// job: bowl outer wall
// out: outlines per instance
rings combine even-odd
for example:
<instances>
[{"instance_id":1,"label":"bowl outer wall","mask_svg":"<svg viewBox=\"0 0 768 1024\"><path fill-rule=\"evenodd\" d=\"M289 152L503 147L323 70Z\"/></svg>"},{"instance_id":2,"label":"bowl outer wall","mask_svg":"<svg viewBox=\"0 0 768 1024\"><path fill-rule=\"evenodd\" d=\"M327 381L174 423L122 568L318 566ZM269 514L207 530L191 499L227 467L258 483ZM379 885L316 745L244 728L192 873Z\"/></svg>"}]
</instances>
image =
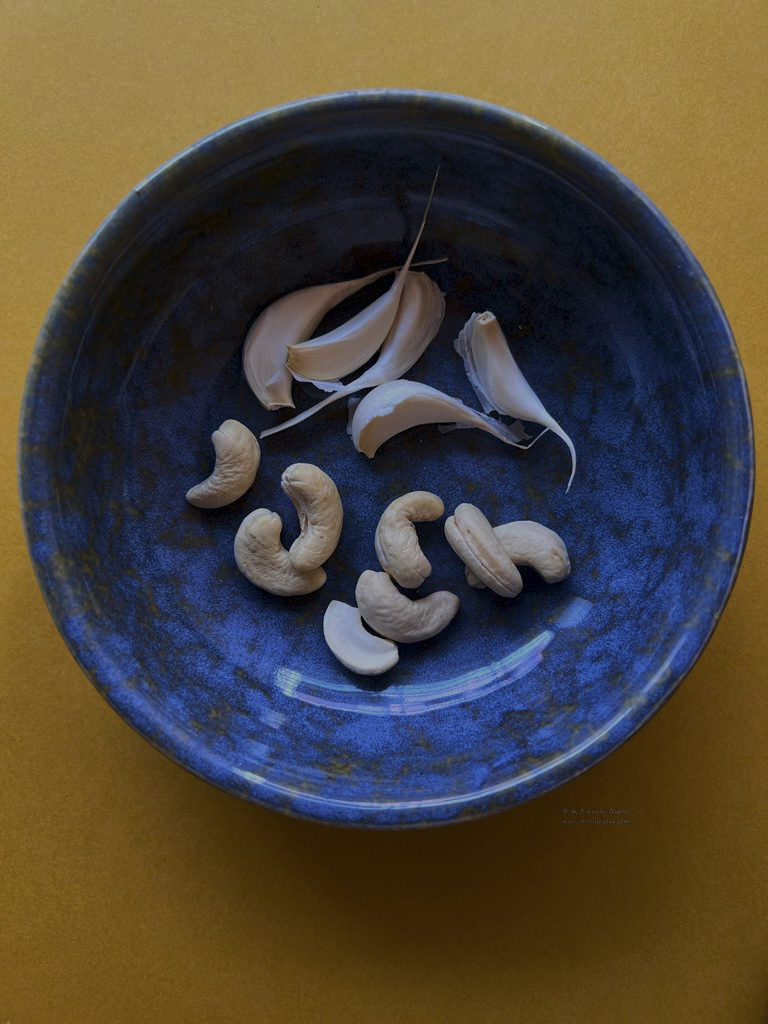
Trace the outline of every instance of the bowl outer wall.
<instances>
[{"instance_id":1,"label":"bowl outer wall","mask_svg":"<svg viewBox=\"0 0 768 1024\"><path fill-rule=\"evenodd\" d=\"M214 133L175 158L138 186L107 220L83 252L54 301L35 350L22 412L20 479L27 535L41 587L53 617L79 662L103 695L139 732L179 763L230 791L292 813L337 822L373 825L424 824L486 813L534 796L574 776L613 750L647 720L680 683L709 639L730 593L743 554L754 488L754 458L748 394L736 347L721 308L700 266L672 227L635 187L597 156L541 124L492 106L457 97L387 91L343 94L296 103L254 116ZM510 782L450 798L334 801L322 793L301 793L271 784L266 776L235 774L219 756L169 728L168 721L155 718L152 706L114 685L124 673L124 665L102 665L83 628L82 601L57 550L51 514L57 496L45 493L46 451L52 425L46 411L47 366L74 313L94 302L110 268L134 242L148 215L188 190L194 192L219 165L221 158L255 142L268 151L305 129L320 134L339 119L348 123L376 118L393 127L409 116L450 132L480 132L534 160L543 156L593 201L607 194L621 209L624 230L653 243L653 259L676 290L695 292L696 330L706 332L711 373L716 377L722 418L732 459L729 466L732 500L726 557L709 598L712 615L688 629L687 642L657 669L650 685L601 727L565 752Z\"/></svg>"}]
</instances>

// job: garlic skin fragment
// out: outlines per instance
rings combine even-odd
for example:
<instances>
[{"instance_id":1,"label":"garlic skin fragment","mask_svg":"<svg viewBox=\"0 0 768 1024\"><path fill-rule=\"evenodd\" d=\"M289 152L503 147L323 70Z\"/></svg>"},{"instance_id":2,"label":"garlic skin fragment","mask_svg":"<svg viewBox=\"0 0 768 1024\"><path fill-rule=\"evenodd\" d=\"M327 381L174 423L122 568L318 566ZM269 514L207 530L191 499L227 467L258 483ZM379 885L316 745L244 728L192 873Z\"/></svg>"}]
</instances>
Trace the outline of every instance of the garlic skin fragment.
<instances>
[{"instance_id":1,"label":"garlic skin fragment","mask_svg":"<svg viewBox=\"0 0 768 1024\"><path fill-rule=\"evenodd\" d=\"M526 447L520 443L527 436L518 423L509 426L469 408L463 402L425 384L405 379L400 379L380 385L366 395L356 408L350 426L350 431L355 448L372 458L380 446L396 434L417 425L450 423L463 427L476 427L490 433L506 443L518 447Z\"/></svg>"},{"instance_id":2,"label":"garlic skin fragment","mask_svg":"<svg viewBox=\"0 0 768 1024\"><path fill-rule=\"evenodd\" d=\"M506 337L493 312L486 311L479 314L473 313L454 342L454 348L463 359L468 377L485 413L495 410L502 414L544 426L562 439L571 453L572 466L566 492L570 489L576 470L576 455L573 443L567 434L547 411L525 378L512 354Z\"/></svg>"},{"instance_id":3,"label":"garlic skin fragment","mask_svg":"<svg viewBox=\"0 0 768 1024\"><path fill-rule=\"evenodd\" d=\"M262 406L269 410L295 406L291 395L293 378L286 365L288 345L308 339L327 313L346 298L398 268L388 268L356 279L304 288L279 298L264 309L249 328L243 344L242 361L244 375L250 387Z\"/></svg>"},{"instance_id":4,"label":"garlic skin fragment","mask_svg":"<svg viewBox=\"0 0 768 1024\"><path fill-rule=\"evenodd\" d=\"M224 507L240 498L253 484L259 467L261 454L257 439L249 429L237 420L230 419L223 422L211 437L216 456L215 468L206 480L188 490L186 500L198 508L213 509Z\"/></svg>"},{"instance_id":5,"label":"garlic skin fragment","mask_svg":"<svg viewBox=\"0 0 768 1024\"><path fill-rule=\"evenodd\" d=\"M346 668L360 675L380 675L395 666L399 660L399 654L397 646L393 641L373 635L365 629L360 612L357 608L337 600L332 600L326 610L323 621L323 631L326 642L334 655Z\"/></svg>"},{"instance_id":6,"label":"garlic skin fragment","mask_svg":"<svg viewBox=\"0 0 768 1024\"><path fill-rule=\"evenodd\" d=\"M306 379L321 381L335 381L353 372L369 360L382 345L394 321L411 264L425 226L437 179L437 173L434 178L420 226L414 242L403 266L398 272L389 290L355 316L335 330L300 344L289 344L287 365L291 372Z\"/></svg>"},{"instance_id":7,"label":"garlic skin fragment","mask_svg":"<svg viewBox=\"0 0 768 1024\"><path fill-rule=\"evenodd\" d=\"M358 391L376 386L397 379L414 365L436 335L444 318L445 306L444 296L438 287L426 274L409 271L406 277L403 293L394 321L381 348L377 361L359 377L348 384L313 382L332 393L318 403L283 423L261 432L260 437L264 438L299 424L327 406Z\"/></svg>"}]
</instances>

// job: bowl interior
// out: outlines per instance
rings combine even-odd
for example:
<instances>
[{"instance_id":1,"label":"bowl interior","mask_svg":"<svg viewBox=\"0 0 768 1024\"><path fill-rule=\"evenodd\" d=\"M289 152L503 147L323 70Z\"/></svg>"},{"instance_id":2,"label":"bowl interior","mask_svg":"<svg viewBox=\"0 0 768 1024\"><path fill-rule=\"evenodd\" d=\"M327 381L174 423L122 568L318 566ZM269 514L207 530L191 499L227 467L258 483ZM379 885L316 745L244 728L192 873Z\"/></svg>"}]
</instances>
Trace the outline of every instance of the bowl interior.
<instances>
[{"instance_id":1,"label":"bowl interior","mask_svg":"<svg viewBox=\"0 0 768 1024\"><path fill-rule=\"evenodd\" d=\"M232 792L290 811L329 820L387 825L449 820L518 802L570 777L610 751L651 715L699 654L725 601L740 557L750 497L751 439L743 380L727 326L702 272L676 235L632 187L594 157L536 124L464 101L370 95L317 101L242 122L195 147L135 191L91 243L52 308L29 380L22 434L22 485L30 547L50 608L76 656L107 699L144 735L187 767ZM370 461L351 447L345 402L264 443L255 487L234 505L212 513L188 506L184 493L212 469L211 432L231 416L258 432L285 416L262 410L241 376L241 346L248 324L268 302L301 286L352 277L403 261L415 235L437 165L438 185L417 259L447 258L428 270L445 293L447 313L439 335L410 374L478 407L451 341L472 311L495 311L528 380L577 445L578 470L568 494L569 452L553 434L521 453L478 431L420 427L392 439ZM355 677L336 661L322 639L322 612L333 597L352 603L360 571L377 566L373 543L377 519L391 499L411 489L433 490L450 510L463 501L478 505L494 523L533 518L560 532L571 554L572 576L552 586L527 573L524 592L511 602L468 586L438 522L418 529L434 572L417 596L447 588L461 596L460 615L445 632L427 643L400 646L400 665L381 678ZM231 554L234 535L245 514L262 505L282 514L286 544L297 534L295 512L278 484L284 468L295 461L316 463L335 479L344 503L345 528L322 591L285 600L257 590L239 574ZM376 294L375 287L336 311L335 323ZM321 396L304 384L295 388L300 409Z\"/></svg>"}]
</instances>

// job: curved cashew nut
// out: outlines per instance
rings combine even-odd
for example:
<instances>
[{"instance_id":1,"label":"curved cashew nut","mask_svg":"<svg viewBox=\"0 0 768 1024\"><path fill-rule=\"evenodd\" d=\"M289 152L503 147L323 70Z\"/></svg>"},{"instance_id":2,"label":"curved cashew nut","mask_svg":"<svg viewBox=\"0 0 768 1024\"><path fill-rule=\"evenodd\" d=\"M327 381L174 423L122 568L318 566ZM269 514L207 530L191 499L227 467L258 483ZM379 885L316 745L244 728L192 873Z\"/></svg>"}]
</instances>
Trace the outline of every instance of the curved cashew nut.
<instances>
[{"instance_id":1,"label":"curved cashew nut","mask_svg":"<svg viewBox=\"0 0 768 1024\"><path fill-rule=\"evenodd\" d=\"M300 521L301 533L288 552L291 563L300 573L315 570L329 558L337 546L343 523L343 509L337 488L329 476L315 465L300 463L289 466L284 472L281 479L281 487L294 504Z\"/></svg>"},{"instance_id":2,"label":"curved cashew nut","mask_svg":"<svg viewBox=\"0 0 768 1024\"><path fill-rule=\"evenodd\" d=\"M379 675L393 667L399 660L398 648L392 641L373 635L364 628L360 612L357 608L333 599L326 610L323 621L323 630L326 641L333 654L343 665L352 671L362 675Z\"/></svg>"},{"instance_id":3,"label":"curved cashew nut","mask_svg":"<svg viewBox=\"0 0 768 1024\"><path fill-rule=\"evenodd\" d=\"M237 532L234 543L235 560L241 572L255 585L271 593L281 596L290 596L310 593L318 589L326 582L326 572L320 568L307 573L300 573L292 564L288 553L281 543L282 522L279 515L261 507L250 513L242 522Z\"/></svg>"},{"instance_id":4,"label":"curved cashew nut","mask_svg":"<svg viewBox=\"0 0 768 1024\"><path fill-rule=\"evenodd\" d=\"M547 583L560 582L570 574L570 563L568 553L564 542L556 532L534 521L516 521L494 527L493 531L509 559L516 565L525 565L534 568ZM473 587L484 587L482 582L467 566L466 573L467 582Z\"/></svg>"},{"instance_id":5,"label":"curved cashew nut","mask_svg":"<svg viewBox=\"0 0 768 1024\"><path fill-rule=\"evenodd\" d=\"M208 478L188 491L186 497L188 502L198 507L210 509L222 507L233 502L243 495L253 483L260 464L260 448L257 440L250 430L237 420L227 419L211 436L216 456L215 468Z\"/></svg>"},{"instance_id":6,"label":"curved cashew nut","mask_svg":"<svg viewBox=\"0 0 768 1024\"><path fill-rule=\"evenodd\" d=\"M522 577L514 564L507 555L484 514L475 506L465 503L459 505L452 516L445 522L445 535L451 547L482 583L501 596L511 598L517 596L523 588Z\"/></svg>"},{"instance_id":7,"label":"curved cashew nut","mask_svg":"<svg viewBox=\"0 0 768 1024\"><path fill-rule=\"evenodd\" d=\"M366 570L361 574L356 587L356 601L363 619L380 634L396 642L413 643L432 637L444 629L456 615L459 607L459 598L448 591L438 591L418 600L412 600L398 591L388 573Z\"/></svg>"},{"instance_id":8,"label":"curved cashew nut","mask_svg":"<svg viewBox=\"0 0 768 1024\"><path fill-rule=\"evenodd\" d=\"M430 563L420 548L414 522L435 521L445 512L443 502L438 496L426 491L412 491L394 500L383 513L378 524L375 537L375 550L382 568L403 587L418 588L432 572Z\"/></svg>"}]
</instances>

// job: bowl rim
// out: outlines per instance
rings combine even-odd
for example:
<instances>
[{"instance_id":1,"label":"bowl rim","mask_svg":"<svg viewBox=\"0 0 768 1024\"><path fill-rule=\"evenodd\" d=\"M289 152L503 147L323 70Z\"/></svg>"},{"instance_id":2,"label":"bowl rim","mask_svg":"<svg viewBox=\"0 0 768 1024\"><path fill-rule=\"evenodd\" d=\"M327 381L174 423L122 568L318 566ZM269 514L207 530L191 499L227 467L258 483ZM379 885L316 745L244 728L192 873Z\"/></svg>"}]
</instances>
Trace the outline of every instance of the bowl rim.
<instances>
[{"instance_id":1,"label":"bowl rim","mask_svg":"<svg viewBox=\"0 0 768 1024\"><path fill-rule=\"evenodd\" d=\"M93 685L126 722L167 757L221 790L297 817L330 823L374 827L399 827L431 825L475 818L527 801L569 781L607 757L639 730L674 693L700 657L715 630L735 584L743 559L754 504L755 454L752 412L745 373L731 328L706 273L678 231L636 185L597 153L552 127L523 114L489 102L451 93L403 89L367 89L326 93L276 105L234 121L200 138L161 164L134 187L103 221L78 255L55 294L35 344L21 403L17 471L25 538L38 583L50 613L67 646ZM66 593L67 583L50 565L56 550L56 536L36 520L32 483L43 475L44 464L29 456L41 440L36 415L46 359L71 306L86 301L107 257L113 260L137 216L141 220L146 206L161 199L175 181L243 136L274 131L321 110L335 114L366 108L370 116L383 109L416 106L438 117L458 114L483 123L483 131L509 132L569 160L590 182L632 201L633 217L680 256L680 272L706 296L707 322L719 345L719 361L732 371L728 382L731 415L741 419L739 489L732 506L740 511L739 529L731 559L719 579L711 616L683 657L671 657L652 699L634 704L576 747L521 778L461 796L387 802L337 799L321 795L286 793L283 787L255 774L248 780L210 754L190 749L158 731L158 723L144 708L122 701L98 679L98 656L73 631L70 610L75 595ZM601 735L612 741L599 747Z\"/></svg>"}]
</instances>

